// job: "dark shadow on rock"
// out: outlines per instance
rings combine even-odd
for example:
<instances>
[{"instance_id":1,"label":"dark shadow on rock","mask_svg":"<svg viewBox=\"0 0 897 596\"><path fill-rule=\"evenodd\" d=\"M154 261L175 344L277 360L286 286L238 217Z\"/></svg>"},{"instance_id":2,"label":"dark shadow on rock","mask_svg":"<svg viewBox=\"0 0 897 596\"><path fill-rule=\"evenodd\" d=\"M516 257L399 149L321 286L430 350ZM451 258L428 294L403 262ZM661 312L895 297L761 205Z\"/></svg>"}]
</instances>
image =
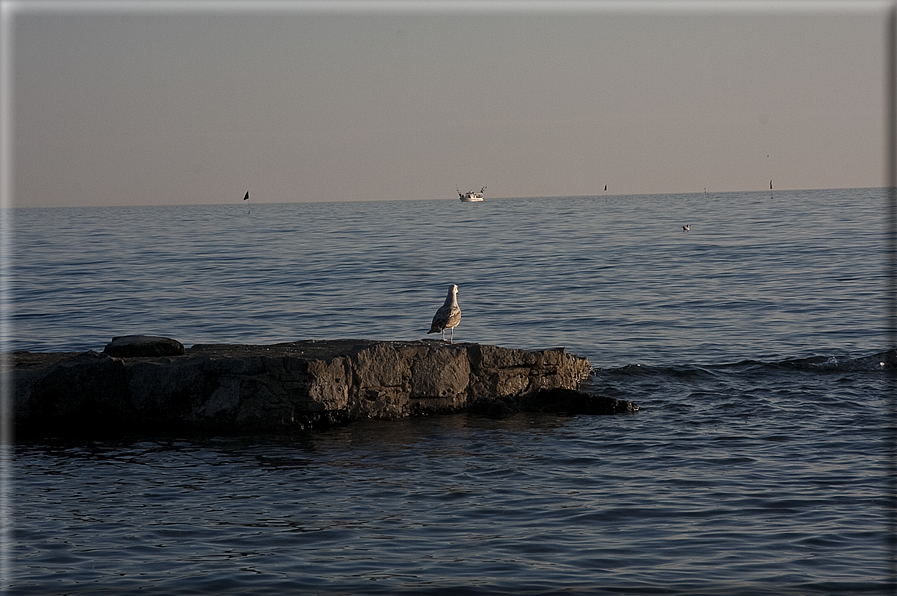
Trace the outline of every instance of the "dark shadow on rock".
<instances>
[{"instance_id":1,"label":"dark shadow on rock","mask_svg":"<svg viewBox=\"0 0 897 596\"><path fill-rule=\"evenodd\" d=\"M477 401L469 407L470 412L494 418L504 418L521 412L536 413L552 413L564 415L607 415L636 413L640 406L630 401L596 395L569 389L555 388L539 391L533 395L522 398L512 398L508 397Z\"/></svg>"},{"instance_id":2,"label":"dark shadow on rock","mask_svg":"<svg viewBox=\"0 0 897 596\"><path fill-rule=\"evenodd\" d=\"M468 411L472 413L499 419L514 415L522 411L519 400L508 397L498 398L490 400L478 400L470 404Z\"/></svg>"},{"instance_id":3,"label":"dark shadow on rock","mask_svg":"<svg viewBox=\"0 0 897 596\"><path fill-rule=\"evenodd\" d=\"M573 415L581 414L586 415L603 415L633 413L639 410L639 405L629 401L601 396L563 388L554 388L556 389L543 390L530 397L523 400L522 409L529 412L546 412Z\"/></svg>"}]
</instances>

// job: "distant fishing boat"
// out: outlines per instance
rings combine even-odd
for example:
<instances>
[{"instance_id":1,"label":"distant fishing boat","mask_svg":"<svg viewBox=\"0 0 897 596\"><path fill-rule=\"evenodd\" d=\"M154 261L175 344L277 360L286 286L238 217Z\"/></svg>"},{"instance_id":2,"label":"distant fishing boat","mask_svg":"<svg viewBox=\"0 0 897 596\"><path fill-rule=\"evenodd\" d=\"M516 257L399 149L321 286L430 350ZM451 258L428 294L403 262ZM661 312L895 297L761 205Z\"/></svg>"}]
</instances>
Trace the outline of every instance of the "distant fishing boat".
<instances>
[{"instance_id":1,"label":"distant fishing boat","mask_svg":"<svg viewBox=\"0 0 897 596\"><path fill-rule=\"evenodd\" d=\"M460 200L463 202L482 202L484 193L486 186L482 187L480 192L469 191L462 193L456 185L456 191L458 192Z\"/></svg>"}]
</instances>

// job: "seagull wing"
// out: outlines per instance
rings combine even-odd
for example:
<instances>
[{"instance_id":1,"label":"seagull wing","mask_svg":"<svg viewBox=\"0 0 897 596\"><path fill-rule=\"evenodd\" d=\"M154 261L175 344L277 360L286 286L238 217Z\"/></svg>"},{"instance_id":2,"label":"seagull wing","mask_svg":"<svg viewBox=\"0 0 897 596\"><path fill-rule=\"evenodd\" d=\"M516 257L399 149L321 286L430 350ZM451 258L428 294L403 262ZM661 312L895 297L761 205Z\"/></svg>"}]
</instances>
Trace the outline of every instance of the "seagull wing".
<instances>
[{"instance_id":1,"label":"seagull wing","mask_svg":"<svg viewBox=\"0 0 897 596\"><path fill-rule=\"evenodd\" d=\"M437 311L433 318L430 331L428 333L440 332L446 328L449 322L452 309L450 306L442 306Z\"/></svg>"}]
</instances>

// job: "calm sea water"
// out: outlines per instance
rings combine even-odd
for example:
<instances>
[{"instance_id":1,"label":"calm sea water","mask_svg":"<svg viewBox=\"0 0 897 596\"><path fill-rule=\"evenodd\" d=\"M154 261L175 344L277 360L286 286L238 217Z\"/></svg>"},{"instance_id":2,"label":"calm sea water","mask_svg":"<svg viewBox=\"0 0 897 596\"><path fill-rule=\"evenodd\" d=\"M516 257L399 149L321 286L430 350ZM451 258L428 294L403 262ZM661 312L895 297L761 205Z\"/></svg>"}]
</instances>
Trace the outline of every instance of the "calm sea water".
<instances>
[{"instance_id":1,"label":"calm sea water","mask_svg":"<svg viewBox=\"0 0 897 596\"><path fill-rule=\"evenodd\" d=\"M605 417L514 416L500 420L468 415L376 422L287 437L148 438L80 443L45 440L15 446L12 490L14 533L8 548L7 590L16 594L547 593L888 594L885 418L893 385L885 321L884 190L861 189L793 192L511 199L344 203L192 206L13 210L14 306L6 350L55 351L101 350L113 336L139 333L174 337L185 344L351 338L410 340L422 338L450 283L459 284L463 318L454 339L522 348L564 347L589 358L595 368L587 389L640 404L636 415Z\"/></svg>"}]
</instances>

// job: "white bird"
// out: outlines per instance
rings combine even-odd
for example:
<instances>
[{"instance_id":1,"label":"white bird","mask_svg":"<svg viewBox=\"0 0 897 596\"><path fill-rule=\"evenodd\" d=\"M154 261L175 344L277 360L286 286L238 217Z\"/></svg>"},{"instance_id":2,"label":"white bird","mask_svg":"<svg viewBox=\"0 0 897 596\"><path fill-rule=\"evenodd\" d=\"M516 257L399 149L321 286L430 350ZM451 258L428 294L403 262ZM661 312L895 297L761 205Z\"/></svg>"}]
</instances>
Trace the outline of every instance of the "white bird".
<instances>
[{"instance_id":1,"label":"white bird","mask_svg":"<svg viewBox=\"0 0 897 596\"><path fill-rule=\"evenodd\" d=\"M451 331L451 336L450 343L453 343L453 329L460 323L461 317L461 310L457 302L458 286L453 283L449 288L447 296L443 306L438 309L432 321L431 328L427 333L441 332L443 341L444 341L444 330L448 327Z\"/></svg>"},{"instance_id":2,"label":"white bird","mask_svg":"<svg viewBox=\"0 0 897 596\"><path fill-rule=\"evenodd\" d=\"M690 229L690 225L686 225L682 226L683 231L689 231Z\"/></svg>"}]
</instances>

